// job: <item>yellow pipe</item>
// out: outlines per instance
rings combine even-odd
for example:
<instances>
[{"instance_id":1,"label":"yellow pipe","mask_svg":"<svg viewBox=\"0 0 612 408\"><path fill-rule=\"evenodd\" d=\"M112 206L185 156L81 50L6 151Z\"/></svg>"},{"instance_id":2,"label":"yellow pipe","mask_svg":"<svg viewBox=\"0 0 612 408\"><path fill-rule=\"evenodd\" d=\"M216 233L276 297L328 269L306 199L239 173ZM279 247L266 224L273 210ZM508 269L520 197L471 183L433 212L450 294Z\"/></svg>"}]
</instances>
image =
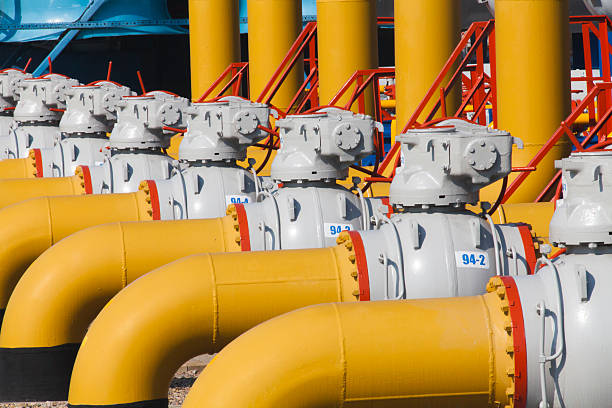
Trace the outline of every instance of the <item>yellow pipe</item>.
<instances>
[{"instance_id":1,"label":"yellow pipe","mask_svg":"<svg viewBox=\"0 0 612 408\"><path fill-rule=\"evenodd\" d=\"M176 134L176 135L172 137L170 141L170 145L166 151L166 154L176 160L180 159L179 158L179 153L180 143L181 143L183 139L183 135L181 134Z\"/></svg>"},{"instance_id":2,"label":"yellow pipe","mask_svg":"<svg viewBox=\"0 0 612 408\"><path fill-rule=\"evenodd\" d=\"M515 223L522 222L530 225L532 233L537 240L542 240L547 243L549 242L549 227L551 219L555 209L555 204L551 202L542 202L540 203L527 203L505 204L500 205L498 209L492 216L493 221L497 224Z\"/></svg>"},{"instance_id":3,"label":"yellow pipe","mask_svg":"<svg viewBox=\"0 0 612 408\"><path fill-rule=\"evenodd\" d=\"M394 4L395 24L395 36L396 90L397 106L396 113L398 132L402 130L418 107L457 45L460 38L460 2L456 0L433 1L429 0L396 0ZM460 82L446 99L447 113L453 113L458 108L461 96L460 91ZM419 117L419 121L423 121L434 105L429 103L424 110L424 114ZM433 100L437 100L440 92L435 92ZM446 77L445 85L450 77Z\"/></svg>"},{"instance_id":4,"label":"yellow pipe","mask_svg":"<svg viewBox=\"0 0 612 408\"><path fill-rule=\"evenodd\" d=\"M525 148L521 150L513 149L513 166L526 166L536 153L551 136L570 112L569 27L568 0L495 0L496 26L497 85L498 113L498 128L506 130L523 140ZM517 203L533 201L555 174L554 161L569 155L569 145L564 137L550 152L512 197L511 202Z\"/></svg>"},{"instance_id":5,"label":"yellow pipe","mask_svg":"<svg viewBox=\"0 0 612 408\"><path fill-rule=\"evenodd\" d=\"M30 158L13 159L0 160L0 179L25 178L32 178L36 177L36 167L32 166L32 162Z\"/></svg>"},{"instance_id":6,"label":"yellow pipe","mask_svg":"<svg viewBox=\"0 0 612 408\"><path fill-rule=\"evenodd\" d=\"M248 21L249 76L251 98L255 99L260 95L302 30L302 17L301 0L247 0ZM297 93L304 79L304 72L303 61L300 57L296 64L271 102L282 109L286 109L293 98Z\"/></svg>"},{"instance_id":7,"label":"yellow pipe","mask_svg":"<svg viewBox=\"0 0 612 408\"><path fill-rule=\"evenodd\" d=\"M32 347L40 348L72 343L80 343L90 323L109 300L128 284L151 270L182 257L202 252L240 252L239 236L234 227L237 222L229 216L221 218L198 220L127 222L106 224L88 228L70 235L50 248L32 263L15 288L8 303L0 335L0 348Z\"/></svg>"},{"instance_id":8,"label":"yellow pipe","mask_svg":"<svg viewBox=\"0 0 612 408\"><path fill-rule=\"evenodd\" d=\"M386 109L395 109L396 107L396 100L394 99L388 99L384 100L381 100L381 108Z\"/></svg>"},{"instance_id":9,"label":"yellow pipe","mask_svg":"<svg viewBox=\"0 0 612 408\"><path fill-rule=\"evenodd\" d=\"M549 225L555 209L555 204L551 202L539 202L533 203L501 204L492 216L494 223L499 224L524 223L530 225L532 234L536 240L543 240L548 244L549 230ZM467 209L477 214L482 212L481 207L468 205Z\"/></svg>"},{"instance_id":10,"label":"yellow pipe","mask_svg":"<svg viewBox=\"0 0 612 408\"><path fill-rule=\"evenodd\" d=\"M197 100L215 81L231 63L240 62L241 58L240 47L239 14L238 0L189 0L190 38L191 77L192 100ZM225 83L215 90L219 91ZM215 96L215 92L210 96Z\"/></svg>"},{"instance_id":11,"label":"yellow pipe","mask_svg":"<svg viewBox=\"0 0 612 408\"><path fill-rule=\"evenodd\" d=\"M25 200L38 197L51 196L72 196L85 194L85 188L81 178L78 174L77 176L65 177L28 178L10 179L0 179L0 209Z\"/></svg>"},{"instance_id":12,"label":"yellow pipe","mask_svg":"<svg viewBox=\"0 0 612 408\"><path fill-rule=\"evenodd\" d=\"M376 5L374 0L317 0L317 29L319 68L319 97L321 105L328 104L341 88L357 70L372 69L378 68L378 46L376 16ZM366 113L373 113L372 96L371 86L366 94ZM344 105L354 89L350 89L338 105ZM358 108L356 103L351 109Z\"/></svg>"},{"instance_id":13,"label":"yellow pipe","mask_svg":"<svg viewBox=\"0 0 612 408\"><path fill-rule=\"evenodd\" d=\"M205 408L340 407L445 407L464 408L510 406L514 387L511 375L514 366L509 347L513 338L505 328L507 315L501 310L509 306L495 292L481 296L459 298L316 305L277 317L249 331L227 346L200 375L184 402L183 408Z\"/></svg>"},{"instance_id":14,"label":"yellow pipe","mask_svg":"<svg viewBox=\"0 0 612 408\"><path fill-rule=\"evenodd\" d=\"M112 299L94 321L82 343L72 374L69 397L69 403L73 405L102 406L148 401L165 400L170 380L179 366L191 357L204 353L215 353L234 338L250 328L272 317L303 306L322 302L355 300L359 292L352 240L333 248L258 252L234 254L195 255L179 260L147 274L134 282Z\"/></svg>"},{"instance_id":15,"label":"yellow pipe","mask_svg":"<svg viewBox=\"0 0 612 408\"><path fill-rule=\"evenodd\" d=\"M63 238L77 231L91 226L110 222L148 220L152 219L152 209L147 191L142 190L135 193L48 197L35 198L6 207L0 210L0 246L0 315L2 315L15 286L29 265L47 249Z\"/></svg>"}]
</instances>

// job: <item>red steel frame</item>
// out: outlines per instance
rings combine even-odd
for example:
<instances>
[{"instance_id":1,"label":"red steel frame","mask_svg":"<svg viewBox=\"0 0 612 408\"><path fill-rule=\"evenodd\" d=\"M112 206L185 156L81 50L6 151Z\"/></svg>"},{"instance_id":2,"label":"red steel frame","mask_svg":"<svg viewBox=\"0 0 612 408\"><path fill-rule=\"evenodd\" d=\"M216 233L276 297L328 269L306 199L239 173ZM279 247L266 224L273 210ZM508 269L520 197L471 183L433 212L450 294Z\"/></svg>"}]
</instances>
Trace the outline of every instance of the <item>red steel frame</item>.
<instances>
[{"instance_id":1,"label":"red steel frame","mask_svg":"<svg viewBox=\"0 0 612 408\"><path fill-rule=\"evenodd\" d=\"M238 63L231 63L223 72L201 96L196 102L204 102L222 83L227 82L215 95L211 100L217 99L223 96L231 89L231 95L239 96L244 85L246 92L245 98L249 98L249 91L248 62L242 62Z\"/></svg>"},{"instance_id":2,"label":"red steel frame","mask_svg":"<svg viewBox=\"0 0 612 408\"><path fill-rule=\"evenodd\" d=\"M296 110L298 112L302 111L306 103L310 100L312 106L318 106L318 94L317 90L318 82L318 70L316 54L316 41L317 23L313 22L308 22L286 55L277 69L256 100L258 102L270 105L273 98L282 85L289 74L299 60L304 55L304 51L307 50L307 56L304 61L309 67L309 73L296 94L285 111L274 107L283 116L293 111L296 104L299 104ZM310 83L310 88L306 92L306 96L304 99L303 94Z\"/></svg>"},{"instance_id":3,"label":"red steel frame","mask_svg":"<svg viewBox=\"0 0 612 408\"><path fill-rule=\"evenodd\" d=\"M434 82L406 125L402 129L402 133L413 127L422 127L431 125L434 117L440 109L443 114L446 109L445 99L455 86L464 85L468 87L463 94L463 102L457 111L452 117L463 117L468 104L472 101L475 123L486 124L486 119L484 110L488 101L495 106L496 95L495 80L496 65L495 61L494 20L473 23L463 35L459 43L436 78ZM490 76L484 72L484 58L487 47L489 52L491 72ZM419 123L418 118L422 116L427 106L434 101L433 107L427 115L424 123ZM495 107L493 113L493 123L497 124L497 115ZM477 64L469 64L475 56ZM464 75L464 71L468 71L471 75ZM464 57L460 60L463 53ZM433 99L437 96L437 100Z\"/></svg>"},{"instance_id":4,"label":"red steel frame","mask_svg":"<svg viewBox=\"0 0 612 408\"><path fill-rule=\"evenodd\" d=\"M609 126L609 120L612 115L612 106L609 102L608 97L612 88L612 82L608 81L594 84L587 95L572 112L565 121L561 122L559 127L552 136L536 154L529 163L528 167L535 168L544 158L552 148L563 136L567 136L575 149L579 152L588 151L595 151L604 148L612 143L612 138L607 138L607 132L606 128ZM583 112L588 111L590 116L591 112L590 107L594 107L596 101L604 100L596 105L605 112L585 136L583 141L579 142L571 128L578 118ZM561 175L559 170L553 178L536 198L535 202L544 201L552 189L556 188L553 200L559 196L561 184L559 183ZM523 171L507 188L501 203L506 202L531 173ZM598 141L595 145L585 148L585 147L596 135Z\"/></svg>"},{"instance_id":5,"label":"red steel frame","mask_svg":"<svg viewBox=\"0 0 612 408\"><path fill-rule=\"evenodd\" d=\"M481 124L487 124L484 110L488 102L492 105L493 126L497 126L495 32L494 19L487 22L476 22L464 33L460 42L454 51L404 128L404 132L413 127L428 127L448 118L458 118L467 119L465 113L471 101L473 115L470 121ZM601 149L612 144L612 139L606 138L612 131L612 124L609 120L612 115L612 83L610 61L612 54L612 46L609 41L608 34L612 29L612 21L606 16L571 16L569 24L580 24L583 38L585 67L585 76L571 78L572 82L585 81L587 85L587 96L573 107L572 113L561 124L548 141L525 167L512 169L521 173L508 187L504 193L502 202L506 202L548 153L562 136L567 136L577 151L591 151ZM445 99L453 87L458 85L458 78L462 78L463 94L462 103L453 116L447 116ZM600 45L601 71L599 77L593 75L590 33L594 33ZM588 113L590 129L583 141L579 142L573 129L579 116L584 112ZM555 176L538 196L536 201L541 201L549 197L552 189L556 188L553 199L560 195L560 171ZM393 163L396 167L399 159L393 155L400 149L396 143L380 165L380 172ZM484 71L484 56L487 45L490 61L490 77ZM422 124L417 121L422 116L427 106L433 102L433 106ZM598 143L588 148L584 148L596 135ZM439 110L443 119L433 119ZM371 181L389 181L393 178L383 178ZM472 59L476 59L476 64L468 64Z\"/></svg>"},{"instance_id":6,"label":"red steel frame","mask_svg":"<svg viewBox=\"0 0 612 408\"><path fill-rule=\"evenodd\" d=\"M468 107L472 106L470 122L486 124L486 108L489 103L492 107L492 125L497 126L495 39L494 19L484 22L475 22L464 32L460 41L423 99L402 131L412 128L433 126L444 119L433 119L440 112L444 118L461 118L467 120ZM582 77L572 78L572 81L586 81L588 96L574 107L572 114L565 120L526 167L512 169L521 173L508 187L503 197L504 202L508 200L563 135L567 135L577 151L598 149L610 145L606 137L612 130L612 123L608 123L612 113L612 85L610 59L612 48L608 40L608 33L612 28L612 23L607 16L574 16L570 18L570 24L581 24L584 48L586 75ZM318 99L318 71L316 53L316 22L306 25L256 101L269 104L298 60L304 55L307 75L304 82L286 110L277 109L282 118L289 113L304 113L310 104L310 111L321 108ZM356 103L360 113L365 111L366 88L373 85L373 91L376 121L389 120L392 116L381 107L379 81L383 78L394 78L394 68L380 68L371 70L361 70L354 73L333 98L329 106L334 106L351 90L350 99L341 107L347 109ZM205 100L222 82L227 81L226 85L216 94L215 99L230 90L232 95L238 95L246 80L248 90L248 63L231 64L198 101ZM380 176L387 168L396 168L399 163L399 143L395 144L389 152L385 152L382 135L377 135L377 156L385 158L371 171L354 166L370 175L367 182L390 182L393 178ZM601 45L602 63L600 76L594 77L591 56L590 33L594 33ZM583 142L579 142L571 129L582 112L587 112L591 129ZM462 103L453 115L448 115L446 99L453 87L462 86ZM559 181L559 172L537 198L541 201ZM596 134L599 142L588 149L584 147ZM393 18L379 18L378 24L393 24ZM489 54L490 74L485 73L485 56ZM270 140L262 145L272 148L278 145ZM421 123L417 120L425 114L425 120ZM431 105L429 113L424 110ZM597 112L606 112L598 117Z\"/></svg>"}]
</instances>

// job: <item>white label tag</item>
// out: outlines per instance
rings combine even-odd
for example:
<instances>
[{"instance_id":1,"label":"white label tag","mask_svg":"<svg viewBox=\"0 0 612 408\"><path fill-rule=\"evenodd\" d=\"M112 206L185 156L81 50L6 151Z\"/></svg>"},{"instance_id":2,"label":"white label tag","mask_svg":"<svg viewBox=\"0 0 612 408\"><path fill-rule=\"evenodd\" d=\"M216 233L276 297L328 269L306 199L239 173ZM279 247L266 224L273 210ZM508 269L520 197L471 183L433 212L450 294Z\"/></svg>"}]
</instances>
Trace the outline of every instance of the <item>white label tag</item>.
<instances>
[{"instance_id":1,"label":"white label tag","mask_svg":"<svg viewBox=\"0 0 612 408\"><path fill-rule=\"evenodd\" d=\"M226 205L235 204L245 204L250 202L250 200L248 196L242 195L226 195Z\"/></svg>"},{"instance_id":2,"label":"white label tag","mask_svg":"<svg viewBox=\"0 0 612 408\"><path fill-rule=\"evenodd\" d=\"M484 252L457 251L456 251L455 253L456 263L457 267L470 268L475 268L488 269L489 265L488 254Z\"/></svg>"},{"instance_id":3,"label":"white label tag","mask_svg":"<svg viewBox=\"0 0 612 408\"><path fill-rule=\"evenodd\" d=\"M352 226L349 224L324 223L325 237L329 238L338 236L342 231L348 231L352 230Z\"/></svg>"}]
</instances>

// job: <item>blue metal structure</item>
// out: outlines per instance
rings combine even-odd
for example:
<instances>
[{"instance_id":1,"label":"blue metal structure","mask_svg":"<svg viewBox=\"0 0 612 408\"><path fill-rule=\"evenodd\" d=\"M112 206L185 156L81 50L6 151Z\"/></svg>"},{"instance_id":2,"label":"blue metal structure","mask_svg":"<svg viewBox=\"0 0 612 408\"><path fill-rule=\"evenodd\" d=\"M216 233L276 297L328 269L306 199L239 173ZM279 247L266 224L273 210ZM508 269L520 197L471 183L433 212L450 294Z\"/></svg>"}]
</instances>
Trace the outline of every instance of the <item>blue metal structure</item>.
<instances>
[{"instance_id":1,"label":"blue metal structure","mask_svg":"<svg viewBox=\"0 0 612 408\"><path fill-rule=\"evenodd\" d=\"M53 49L33 72L36 77L43 74L49 69L48 60L53 61L73 39L82 39L113 36L159 34L188 34L188 19L172 19L168 11L166 0L0 0L0 42L26 42L46 40L59 40ZM304 22L316 20L316 0L303 0L302 12ZM246 0L240 0L240 25L242 34L248 32Z\"/></svg>"},{"instance_id":2,"label":"blue metal structure","mask_svg":"<svg viewBox=\"0 0 612 408\"><path fill-rule=\"evenodd\" d=\"M57 40L74 22L83 23L91 20L94 24L79 32L75 38L81 39L104 36L151 34L187 34L187 29L179 26L172 20L168 10L166 0L0 0L0 42L19 42L45 40ZM139 25L134 25L134 21L140 21Z\"/></svg>"},{"instance_id":3,"label":"blue metal structure","mask_svg":"<svg viewBox=\"0 0 612 408\"><path fill-rule=\"evenodd\" d=\"M83 30L74 38L81 39L103 36L161 34L186 34L188 30L183 27L188 25L188 19L172 19L167 11L166 0L6 0L0 0L0 42L21 42L59 39L65 30L78 29ZM303 23L316 20L316 0L302 0ZM248 33L247 16L247 0L240 0L240 21L242 33Z\"/></svg>"}]
</instances>

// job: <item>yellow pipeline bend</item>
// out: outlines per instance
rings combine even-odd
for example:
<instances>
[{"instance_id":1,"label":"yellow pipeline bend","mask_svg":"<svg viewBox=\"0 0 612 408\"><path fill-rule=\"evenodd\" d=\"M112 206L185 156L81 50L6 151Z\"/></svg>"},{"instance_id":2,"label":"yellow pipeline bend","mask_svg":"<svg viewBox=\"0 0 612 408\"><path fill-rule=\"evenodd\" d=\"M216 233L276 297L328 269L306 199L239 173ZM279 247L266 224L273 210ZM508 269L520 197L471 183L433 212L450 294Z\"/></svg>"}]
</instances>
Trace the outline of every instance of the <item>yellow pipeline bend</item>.
<instances>
[{"instance_id":1,"label":"yellow pipeline bend","mask_svg":"<svg viewBox=\"0 0 612 408\"><path fill-rule=\"evenodd\" d=\"M240 245L235 239L238 234L233 228L233 219L229 217L205 220L155 221L114 223L96 226L74 233L47 250L30 266L17 285L10 298L0 333L0 348L49 347L81 342L90 323L109 300L129 283L155 268L187 255L204 252L240 251Z\"/></svg>"},{"instance_id":2,"label":"yellow pipeline bend","mask_svg":"<svg viewBox=\"0 0 612 408\"><path fill-rule=\"evenodd\" d=\"M36 198L11 205L0 210L0 280L0 313L4 311L14 287L30 264L47 249L61 239L79 230L95 225L119 221L134 221L152 219L150 199L144 190L136 193L49 197Z\"/></svg>"},{"instance_id":3,"label":"yellow pipeline bend","mask_svg":"<svg viewBox=\"0 0 612 408\"><path fill-rule=\"evenodd\" d=\"M511 337L504 329L504 315L501 301L496 293L481 296L461 298L331 304L313 306L275 318L251 330L227 346L209 365L199 377L184 403L183 408L199 408L346 407L444 407L465 408L509 406L513 388L509 370L513 368L512 357L505 351Z\"/></svg>"},{"instance_id":4,"label":"yellow pipeline bend","mask_svg":"<svg viewBox=\"0 0 612 408\"><path fill-rule=\"evenodd\" d=\"M36 167L32 165L32 160L28 157L29 158L11 159L0 160L0 179L23 178L34 178L36 175Z\"/></svg>"},{"instance_id":5,"label":"yellow pipeline bend","mask_svg":"<svg viewBox=\"0 0 612 408\"><path fill-rule=\"evenodd\" d=\"M303 306L322 302L355 300L354 291L358 291L356 266L351 260L352 250L343 245L332 248L260 252L247 252L231 254L196 255L181 259L149 273L132 283L111 300L94 321L81 345L72 374L69 397L70 405L103 406L166 399L170 380L182 363L199 354L216 352L234 338L253 326L272 317Z\"/></svg>"},{"instance_id":6,"label":"yellow pipeline bend","mask_svg":"<svg viewBox=\"0 0 612 408\"><path fill-rule=\"evenodd\" d=\"M54 196L77 195L85 194L84 186L81 185L79 178L75 176L69 177L56 177L34 178L0 179L0 208L32 198L48 196Z\"/></svg>"}]
</instances>

